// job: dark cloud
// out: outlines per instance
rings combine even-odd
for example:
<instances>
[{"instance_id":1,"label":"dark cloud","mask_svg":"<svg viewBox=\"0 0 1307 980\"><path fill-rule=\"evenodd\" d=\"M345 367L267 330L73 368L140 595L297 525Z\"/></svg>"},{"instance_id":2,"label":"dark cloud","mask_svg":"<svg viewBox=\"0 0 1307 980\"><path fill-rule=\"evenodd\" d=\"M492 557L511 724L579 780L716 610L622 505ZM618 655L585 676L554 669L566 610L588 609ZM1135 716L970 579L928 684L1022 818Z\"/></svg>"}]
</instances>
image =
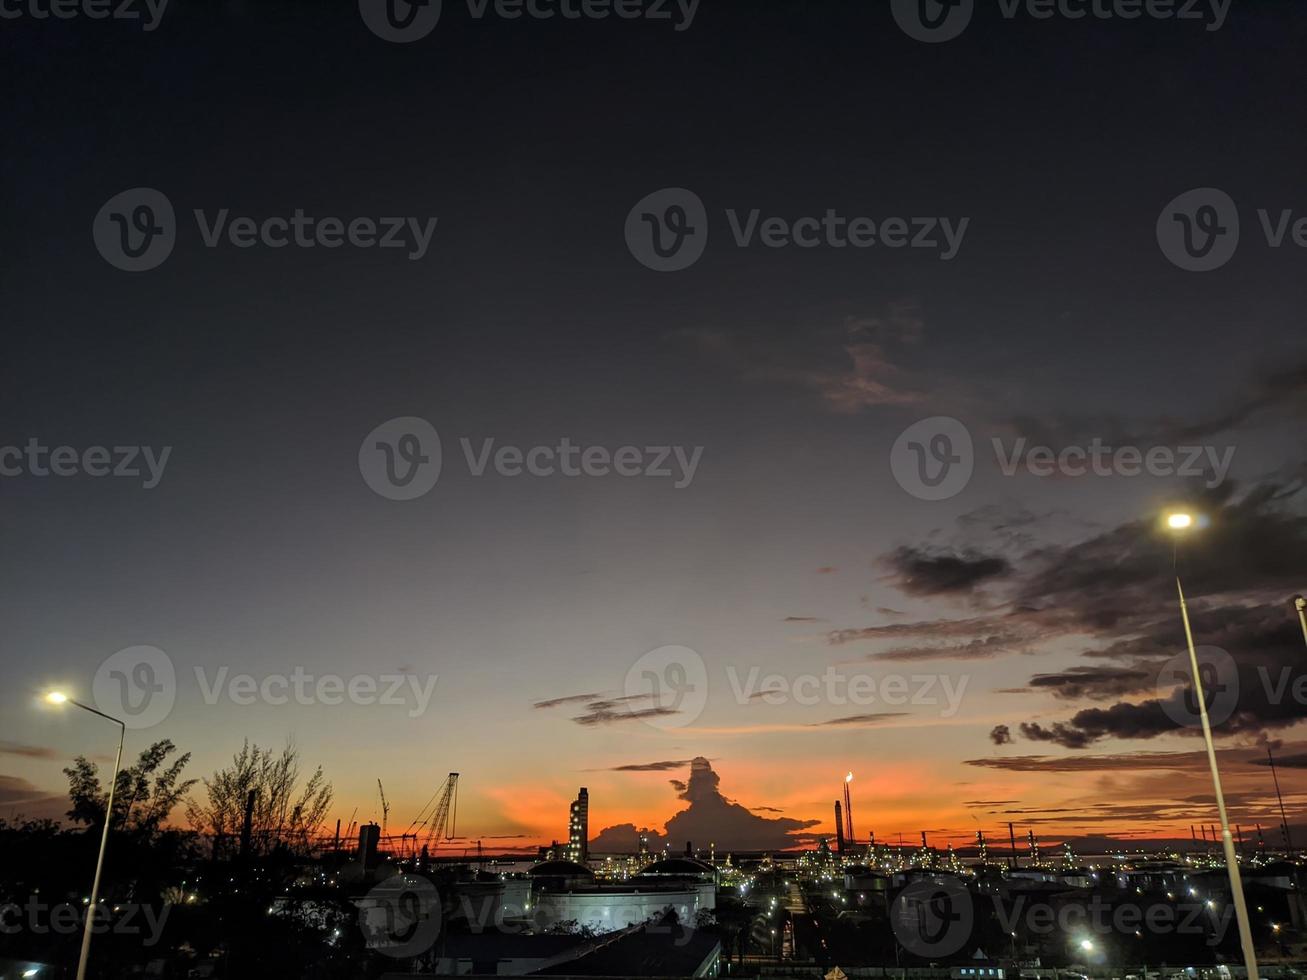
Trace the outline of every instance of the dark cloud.
<instances>
[{"instance_id":1,"label":"dark cloud","mask_svg":"<svg viewBox=\"0 0 1307 980\"><path fill-rule=\"evenodd\" d=\"M890 719L905 716L906 712L884 712L882 713L867 713L840 717L820 722L810 723L807 727L866 726L877 724Z\"/></svg>"},{"instance_id":2,"label":"dark cloud","mask_svg":"<svg viewBox=\"0 0 1307 980\"><path fill-rule=\"evenodd\" d=\"M600 693L592 693L558 697L533 703L533 707L539 709L571 704L585 704L582 714L573 716L572 720L578 724L589 727L677 714L676 709L654 705L638 706L639 702L652 700L650 695L606 696Z\"/></svg>"},{"instance_id":3,"label":"dark cloud","mask_svg":"<svg viewBox=\"0 0 1307 980\"><path fill-rule=\"evenodd\" d=\"M812 623L819 622L820 618L809 616L786 616L783 622L798 623Z\"/></svg>"},{"instance_id":4,"label":"dark cloud","mask_svg":"<svg viewBox=\"0 0 1307 980\"><path fill-rule=\"evenodd\" d=\"M890 580L904 593L916 596L932 596L970 593L983 584L1012 574L1012 567L1006 558L971 551L957 552L901 546L882 559L882 563L890 570Z\"/></svg>"},{"instance_id":5,"label":"dark cloud","mask_svg":"<svg viewBox=\"0 0 1307 980\"><path fill-rule=\"evenodd\" d=\"M1012 739L1009 726L1000 724L993 727L989 734L990 740L996 745L1003 745L1011 743Z\"/></svg>"},{"instance_id":6,"label":"dark cloud","mask_svg":"<svg viewBox=\"0 0 1307 980\"><path fill-rule=\"evenodd\" d=\"M50 793L40 789L28 780L22 777L0 774L0 804L5 810L30 819L57 818L64 816L69 804L66 795Z\"/></svg>"},{"instance_id":7,"label":"dark cloud","mask_svg":"<svg viewBox=\"0 0 1307 980\"><path fill-rule=\"evenodd\" d=\"M1109 754L1080 754L1065 756L1033 755L993 757L966 760L964 764L976 767L1018 772L1095 772L1167 770L1200 772L1207 768L1207 757L1205 751L1177 752L1155 752L1141 751ZM1236 750L1220 750L1217 755L1223 760L1228 759L1231 765L1238 764L1247 754Z\"/></svg>"},{"instance_id":8,"label":"dark cloud","mask_svg":"<svg viewBox=\"0 0 1307 980\"><path fill-rule=\"evenodd\" d=\"M533 703L533 707L539 709L545 709L567 704L586 702L601 698L603 695L599 692L557 697L545 700L538 701Z\"/></svg>"},{"instance_id":9,"label":"dark cloud","mask_svg":"<svg viewBox=\"0 0 1307 980\"><path fill-rule=\"evenodd\" d=\"M776 850L791 847L797 843L796 834L821 822L816 820L807 821L784 817L764 817L724 797L719 789L720 778L706 758L700 757L691 760L689 778L683 783L676 783L679 798L689 805L667 821L662 834L650 834L651 847L666 842L680 848L687 840L703 846L715 841L719 851L728 848L743 850ZM592 850L600 851L634 850L637 832L633 824L623 824L604 829L592 843Z\"/></svg>"},{"instance_id":10,"label":"dark cloud","mask_svg":"<svg viewBox=\"0 0 1307 980\"><path fill-rule=\"evenodd\" d=\"M1275 758L1274 762L1275 768L1307 769L1307 753L1299 753ZM1258 758L1249 761L1254 765L1270 767L1270 760L1266 758Z\"/></svg>"},{"instance_id":11,"label":"dark cloud","mask_svg":"<svg viewBox=\"0 0 1307 980\"><path fill-rule=\"evenodd\" d=\"M31 746L7 741L0 741L0 754L14 755L28 758L53 760L64 757L51 748Z\"/></svg>"},{"instance_id":12,"label":"dark cloud","mask_svg":"<svg viewBox=\"0 0 1307 980\"><path fill-rule=\"evenodd\" d=\"M1039 674L1032 676L1024 693L1031 691L1046 691L1061 699L1072 700L1092 699L1097 700L1145 691L1155 687L1157 671L1128 667L1092 666L1076 666L1059 673Z\"/></svg>"},{"instance_id":13,"label":"dark cloud","mask_svg":"<svg viewBox=\"0 0 1307 980\"><path fill-rule=\"evenodd\" d=\"M979 659L1049 651L1052 645L1080 644L1085 663L1058 673L1035 674L1024 691L1046 691L1062 699L1113 701L1109 705L1084 708L1068 718L1025 722L1018 727L1024 738L1079 750L1106 739L1147 739L1170 733L1194 735L1197 730L1174 722L1191 694L1186 683L1157 679L1162 664L1185 649L1172 574L1174 539L1160 528L1160 513L1096 532L1086 539L1033 548L1011 563L1013 573L997 577L989 610L966 618L890 624L828 633L829 643L879 642L884 648L867 655L874 660ZM1291 694L1307 672L1301 637L1286 597L1302 586L1299 556L1307 550L1307 516L1303 512L1303 480L1270 481L1241 491L1230 484L1192 494L1186 504L1207 517L1207 526L1182 541L1180 560L1197 642L1227 651L1236 666L1239 698L1228 719L1214 726L1218 737L1247 736L1287 727L1307 718L1307 703ZM887 559L905 570L913 567L913 554L900 549Z\"/></svg>"},{"instance_id":14,"label":"dark cloud","mask_svg":"<svg viewBox=\"0 0 1307 980\"><path fill-rule=\"evenodd\" d=\"M646 763L626 764L612 767L606 771L620 772L659 772L680 769L691 764L691 760L664 760Z\"/></svg>"}]
</instances>

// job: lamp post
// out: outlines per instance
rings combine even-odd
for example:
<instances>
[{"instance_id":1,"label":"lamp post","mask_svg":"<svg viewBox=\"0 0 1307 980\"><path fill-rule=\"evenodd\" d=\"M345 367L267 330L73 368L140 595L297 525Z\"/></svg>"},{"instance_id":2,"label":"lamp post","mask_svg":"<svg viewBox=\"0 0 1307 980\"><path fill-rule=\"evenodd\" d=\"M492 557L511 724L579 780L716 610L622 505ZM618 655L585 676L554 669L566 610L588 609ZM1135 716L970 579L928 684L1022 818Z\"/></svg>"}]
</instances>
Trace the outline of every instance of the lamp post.
<instances>
[{"instance_id":1,"label":"lamp post","mask_svg":"<svg viewBox=\"0 0 1307 980\"><path fill-rule=\"evenodd\" d=\"M1248 913L1236 853L1228 819L1204 692L1185 598L1177 564L1175 569L1176 583L1192 673L1193 683L1222 831L1223 848L1236 916L1241 946L1248 980L1258 980L1258 972ZM1188 513L1178 512L1167 516L1167 526L1174 532L1182 532L1196 525L1195 517ZM1175 547L1178 553L1178 538Z\"/></svg>"},{"instance_id":2,"label":"lamp post","mask_svg":"<svg viewBox=\"0 0 1307 980\"><path fill-rule=\"evenodd\" d=\"M46 695L45 700L54 705L70 704L106 719L120 726L120 735L113 773L109 785L104 822L84 928L76 976L76 980L85 980L95 915L98 905L98 896L111 819L117 777L120 765L125 735L125 723L94 708L73 699L61 692L55 691Z\"/></svg>"},{"instance_id":3,"label":"lamp post","mask_svg":"<svg viewBox=\"0 0 1307 980\"><path fill-rule=\"evenodd\" d=\"M1293 597L1294 604L1299 616L1301 626L1303 631L1305 644L1307 641L1307 598L1300 594Z\"/></svg>"}]
</instances>

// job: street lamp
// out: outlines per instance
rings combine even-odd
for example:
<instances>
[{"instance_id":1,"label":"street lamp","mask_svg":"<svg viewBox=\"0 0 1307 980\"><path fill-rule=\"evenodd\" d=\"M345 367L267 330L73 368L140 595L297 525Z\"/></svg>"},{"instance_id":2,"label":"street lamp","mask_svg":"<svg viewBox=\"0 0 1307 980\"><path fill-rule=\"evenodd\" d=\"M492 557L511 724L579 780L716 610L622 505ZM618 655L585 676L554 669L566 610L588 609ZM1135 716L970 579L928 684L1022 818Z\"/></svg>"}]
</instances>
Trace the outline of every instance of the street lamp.
<instances>
[{"instance_id":1,"label":"street lamp","mask_svg":"<svg viewBox=\"0 0 1307 980\"><path fill-rule=\"evenodd\" d=\"M85 980L102 871L106 851L117 777L120 765L125 735L125 723L102 712L78 701L59 691L51 691L45 697L45 701L52 705L70 704L106 719L118 725L121 730L113 772L109 785L103 829L84 928L76 976L76 980Z\"/></svg>"},{"instance_id":2,"label":"street lamp","mask_svg":"<svg viewBox=\"0 0 1307 980\"><path fill-rule=\"evenodd\" d=\"M1293 597L1294 604L1299 616L1301 626L1303 631L1305 644L1307 641L1307 598L1300 594Z\"/></svg>"},{"instance_id":3,"label":"street lamp","mask_svg":"<svg viewBox=\"0 0 1307 980\"><path fill-rule=\"evenodd\" d=\"M1227 814L1203 687L1185 598L1175 556L1178 552L1178 538L1176 538L1173 559L1177 590L1190 660L1194 688L1222 831L1223 848L1248 980L1258 980L1255 952L1236 853ZM1174 531L1181 532L1189 529L1199 522L1188 512L1173 512L1167 516L1166 525Z\"/></svg>"}]
</instances>

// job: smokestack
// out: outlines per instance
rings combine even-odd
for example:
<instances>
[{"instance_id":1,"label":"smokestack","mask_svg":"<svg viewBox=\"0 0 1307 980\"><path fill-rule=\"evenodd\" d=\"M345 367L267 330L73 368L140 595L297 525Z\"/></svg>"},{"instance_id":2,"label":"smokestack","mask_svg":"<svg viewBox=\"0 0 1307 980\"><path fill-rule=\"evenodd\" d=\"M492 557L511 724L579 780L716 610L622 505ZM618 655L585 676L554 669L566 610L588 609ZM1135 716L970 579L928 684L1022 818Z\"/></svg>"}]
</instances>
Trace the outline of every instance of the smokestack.
<instances>
[{"instance_id":1,"label":"smokestack","mask_svg":"<svg viewBox=\"0 0 1307 980\"><path fill-rule=\"evenodd\" d=\"M850 790L849 784L851 783L853 776L851 770L846 776L843 789L844 797L845 835L849 841L856 841L856 836L853 823Z\"/></svg>"},{"instance_id":2,"label":"smokestack","mask_svg":"<svg viewBox=\"0 0 1307 980\"><path fill-rule=\"evenodd\" d=\"M1018 867L1016 857L1017 851L1016 847L1013 823L1009 821L1010 851L1009 864L1012 869Z\"/></svg>"},{"instance_id":3,"label":"smokestack","mask_svg":"<svg viewBox=\"0 0 1307 980\"><path fill-rule=\"evenodd\" d=\"M249 790L247 797L244 812L240 843L240 855L243 860L248 856L251 844L252 828L252 816L258 790Z\"/></svg>"},{"instance_id":4,"label":"smokestack","mask_svg":"<svg viewBox=\"0 0 1307 980\"><path fill-rule=\"evenodd\" d=\"M333 847L333 852L339 853L341 821L338 817L336 823Z\"/></svg>"},{"instance_id":5,"label":"smokestack","mask_svg":"<svg viewBox=\"0 0 1307 980\"><path fill-rule=\"evenodd\" d=\"M842 819L841 804L839 800L834 801L834 816L836 832L837 846L838 852L842 855L845 850L845 841L843 824Z\"/></svg>"}]
</instances>

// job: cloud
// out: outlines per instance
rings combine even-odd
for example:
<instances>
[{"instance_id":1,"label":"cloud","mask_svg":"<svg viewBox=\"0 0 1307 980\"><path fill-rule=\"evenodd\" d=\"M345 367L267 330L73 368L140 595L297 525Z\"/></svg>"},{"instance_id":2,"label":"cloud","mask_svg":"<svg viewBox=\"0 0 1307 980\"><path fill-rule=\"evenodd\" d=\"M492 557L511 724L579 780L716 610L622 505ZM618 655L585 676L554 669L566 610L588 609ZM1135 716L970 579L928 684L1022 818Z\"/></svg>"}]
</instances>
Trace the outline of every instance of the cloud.
<instances>
[{"instance_id":1,"label":"cloud","mask_svg":"<svg viewBox=\"0 0 1307 980\"><path fill-rule=\"evenodd\" d=\"M820 621L819 618L810 616L788 616L782 621L792 623L815 623Z\"/></svg>"},{"instance_id":2,"label":"cloud","mask_svg":"<svg viewBox=\"0 0 1307 980\"><path fill-rule=\"evenodd\" d=\"M653 699L650 694L619 696L607 696L601 693L593 693L566 696L535 702L532 707L539 709L574 704L585 704L584 710L571 718L577 724L589 727L678 714L676 709L651 704L645 707L633 707L635 703Z\"/></svg>"},{"instance_id":3,"label":"cloud","mask_svg":"<svg viewBox=\"0 0 1307 980\"><path fill-rule=\"evenodd\" d=\"M749 382L795 388L813 393L829 411L849 415L875 406L912 404L923 399L922 381L900 363L902 354L920 340L924 324L915 304L899 303L890 305L881 316L849 317L837 325L806 329L800 334L780 339L761 337L757 330L691 329L676 331L671 335L692 345L700 354L723 365Z\"/></svg>"},{"instance_id":4,"label":"cloud","mask_svg":"<svg viewBox=\"0 0 1307 980\"><path fill-rule=\"evenodd\" d=\"M839 570L834 566L822 566L817 569L817 574L834 574Z\"/></svg>"},{"instance_id":5,"label":"cloud","mask_svg":"<svg viewBox=\"0 0 1307 980\"><path fill-rule=\"evenodd\" d=\"M883 712L852 715L832 719L820 722L811 723L806 727L862 726L867 726L879 723L893 718L906 716L906 712Z\"/></svg>"},{"instance_id":6,"label":"cloud","mask_svg":"<svg viewBox=\"0 0 1307 980\"><path fill-rule=\"evenodd\" d=\"M659 772L680 769L691 764L691 760L664 760L652 762L618 765L606 770L616 772Z\"/></svg>"},{"instance_id":7,"label":"cloud","mask_svg":"<svg viewBox=\"0 0 1307 980\"><path fill-rule=\"evenodd\" d=\"M1090 699L1097 700L1154 689L1158 671L1129 667L1091 666L1083 665L1072 667L1060 673L1038 674L1032 676L1026 689L1017 689L1012 693L1044 690L1061 699L1074 700Z\"/></svg>"},{"instance_id":8,"label":"cloud","mask_svg":"<svg viewBox=\"0 0 1307 980\"><path fill-rule=\"evenodd\" d=\"M69 804L67 795L50 793L40 789L25 778L0 774L0 807L29 819L56 818L64 816Z\"/></svg>"},{"instance_id":9,"label":"cloud","mask_svg":"<svg viewBox=\"0 0 1307 980\"><path fill-rule=\"evenodd\" d=\"M1013 568L1006 558L970 552L933 551L909 546L901 546L883 558L881 562L891 570L890 580L901 591L912 596L932 596L969 593L981 585L993 580L1010 576Z\"/></svg>"},{"instance_id":10,"label":"cloud","mask_svg":"<svg viewBox=\"0 0 1307 980\"><path fill-rule=\"evenodd\" d=\"M688 841L703 844L715 842L719 851L726 848L749 850L777 850L795 846L799 841L794 835L821 822L816 820L807 821L784 817L764 817L739 804L728 800L719 792L720 778L706 758L698 757L691 761L688 780L673 784L679 788L678 797L689 805L665 822L663 833L650 836L651 846L669 843L676 849ZM604 828L591 844L594 851L634 850L637 831L632 823Z\"/></svg>"},{"instance_id":11,"label":"cloud","mask_svg":"<svg viewBox=\"0 0 1307 980\"><path fill-rule=\"evenodd\" d=\"M28 758L53 760L63 758L61 754L50 748L32 746L6 741L0 741L0 754L14 755Z\"/></svg>"},{"instance_id":12,"label":"cloud","mask_svg":"<svg viewBox=\"0 0 1307 980\"><path fill-rule=\"evenodd\" d=\"M995 757L966 760L964 764L970 766L1016 772L1053 773L1124 771L1167 770L1200 771L1207 767L1207 757L1205 751L1179 752L1157 752L1138 751L1106 754L1081 754L1065 756L1034 755ZM1221 750L1233 764L1243 759L1235 750Z\"/></svg>"},{"instance_id":13,"label":"cloud","mask_svg":"<svg viewBox=\"0 0 1307 980\"><path fill-rule=\"evenodd\" d=\"M566 704L591 701L602 697L602 693L589 693L585 694L581 694L558 697L539 701L533 703L533 707L539 709L546 709Z\"/></svg>"},{"instance_id":14,"label":"cloud","mask_svg":"<svg viewBox=\"0 0 1307 980\"><path fill-rule=\"evenodd\" d=\"M1084 708L1065 718L1031 719L1009 728L1029 740L1079 750L1108 739L1149 739L1168 734L1195 735L1196 729L1178 724L1189 684L1158 679L1161 666L1186 648L1170 577L1174 541L1162 532L1154 515L1095 532L1086 538L1031 548L1010 563L1010 572L990 578L994 588L985 610L973 616L838 630L826 635L832 645L872 642L882 647L866 655L870 660L984 659L1078 647L1084 662L1060 672L1034 674L1022 691L1047 693L1060 700L1097 700L1111 703ZM1300 632L1287 607L1286 596L1302 585L1299 557L1307 548L1307 527L1302 479L1267 481L1243 490L1231 484L1192 493L1190 505L1210 518L1209 526L1186 541L1181 558L1197 642L1227 651L1236 667L1239 698L1231 716L1214 728L1218 737L1257 735L1307 721L1307 703L1290 695L1301 678L1307 678ZM919 552L900 548L885 560L900 571L900 587L928 592L941 585L926 572L914 580ZM968 588L967 575L959 573L957 588Z\"/></svg>"},{"instance_id":15,"label":"cloud","mask_svg":"<svg viewBox=\"0 0 1307 980\"><path fill-rule=\"evenodd\" d=\"M1010 744L1012 740L1010 728L1006 725L1000 724L993 727L989 734L990 740L996 745L1001 745Z\"/></svg>"}]
</instances>

